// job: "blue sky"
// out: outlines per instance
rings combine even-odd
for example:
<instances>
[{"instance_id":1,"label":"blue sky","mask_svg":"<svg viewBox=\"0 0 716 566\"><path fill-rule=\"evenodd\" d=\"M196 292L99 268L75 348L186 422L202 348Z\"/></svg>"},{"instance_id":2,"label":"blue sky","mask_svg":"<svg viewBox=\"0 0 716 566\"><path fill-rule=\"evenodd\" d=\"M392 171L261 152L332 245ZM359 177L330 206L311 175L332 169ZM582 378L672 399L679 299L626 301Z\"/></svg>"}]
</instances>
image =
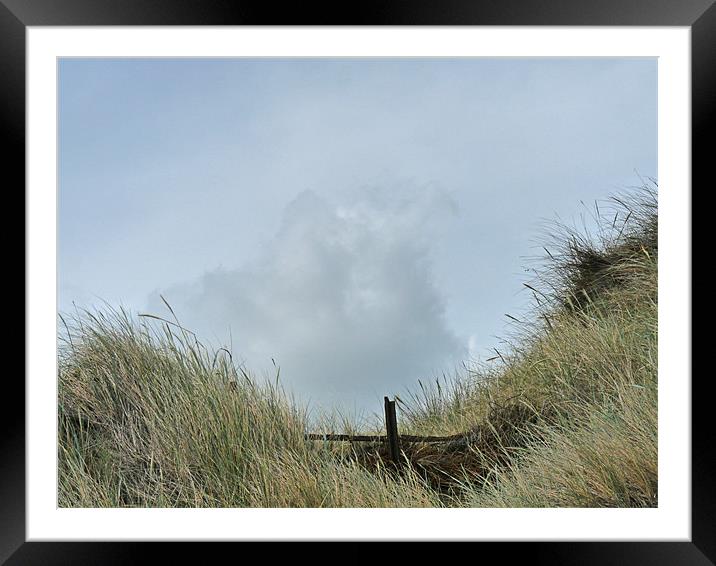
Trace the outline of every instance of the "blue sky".
<instances>
[{"instance_id":1,"label":"blue sky","mask_svg":"<svg viewBox=\"0 0 716 566\"><path fill-rule=\"evenodd\" d=\"M640 182L638 175L657 177L657 64L655 59L464 59L62 59L59 66L58 292L60 310L100 304L99 298L135 311L164 314L160 293L174 306L181 320L212 344L231 343L235 354L257 373L268 372L276 359L285 385L314 404L354 409L377 406L384 394L398 393L476 356L485 357L507 331L505 313L518 313L529 299L522 289L528 257L538 253L537 239L545 219L578 219L583 205Z\"/></svg>"}]
</instances>

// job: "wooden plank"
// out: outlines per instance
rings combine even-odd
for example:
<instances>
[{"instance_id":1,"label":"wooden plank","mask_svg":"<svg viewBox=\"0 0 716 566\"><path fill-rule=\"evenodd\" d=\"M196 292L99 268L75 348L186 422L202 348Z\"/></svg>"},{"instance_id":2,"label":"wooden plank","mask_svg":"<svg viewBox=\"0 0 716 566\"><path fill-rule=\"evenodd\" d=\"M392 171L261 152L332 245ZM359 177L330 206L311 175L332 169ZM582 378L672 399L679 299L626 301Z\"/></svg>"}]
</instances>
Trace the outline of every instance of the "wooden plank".
<instances>
[{"instance_id":1,"label":"wooden plank","mask_svg":"<svg viewBox=\"0 0 716 566\"><path fill-rule=\"evenodd\" d=\"M339 441L347 441L382 442L386 441L386 436L366 435L329 434L322 434L312 433L304 435L307 440Z\"/></svg>"},{"instance_id":2,"label":"wooden plank","mask_svg":"<svg viewBox=\"0 0 716 566\"><path fill-rule=\"evenodd\" d=\"M329 433L325 434L314 433L304 434L305 440L340 441L377 442L385 442L388 438L384 435L354 435ZM405 435L398 435L400 442L430 443L449 442L466 439L467 435L463 433L447 436L427 436Z\"/></svg>"},{"instance_id":3,"label":"wooden plank","mask_svg":"<svg viewBox=\"0 0 716 566\"><path fill-rule=\"evenodd\" d=\"M388 442L389 454L391 459L396 466L400 466L400 448L395 407L395 401L390 401L388 397L384 397L386 430Z\"/></svg>"}]
</instances>

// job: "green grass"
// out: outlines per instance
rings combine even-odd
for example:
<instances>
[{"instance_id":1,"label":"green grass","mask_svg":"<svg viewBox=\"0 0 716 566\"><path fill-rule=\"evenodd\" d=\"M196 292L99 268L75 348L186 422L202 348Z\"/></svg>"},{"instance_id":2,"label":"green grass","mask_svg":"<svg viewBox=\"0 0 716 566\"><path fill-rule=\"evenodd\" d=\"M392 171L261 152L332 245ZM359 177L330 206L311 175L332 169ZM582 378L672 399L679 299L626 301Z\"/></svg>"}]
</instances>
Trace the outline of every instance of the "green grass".
<instances>
[{"instance_id":1,"label":"green grass","mask_svg":"<svg viewBox=\"0 0 716 566\"><path fill-rule=\"evenodd\" d=\"M459 506L496 507L648 507L657 505L657 232L656 189L647 187L597 210L598 229L595 235L554 226L536 280L526 284L535 297L534 310L511 338L510 347L490 361L470 366L451 379L429 384L416 382L415 393L399 400L400 432L436 435L469 432L469 441L459 449L435 445L405 446L406 467L399 475L383 463L380 448L303 440L310 424L305 411L276 382L259 381L234 363L226 350L210 351L176 321L131 317L120 309L77 313L69 318L64 314L59 351L59 506L64 507L406 507ZM355 425L336 415L325 415L321 425L309 431L354 432ZM378 433L378 423L364 432Z\"/></svg>"}]
</instances>

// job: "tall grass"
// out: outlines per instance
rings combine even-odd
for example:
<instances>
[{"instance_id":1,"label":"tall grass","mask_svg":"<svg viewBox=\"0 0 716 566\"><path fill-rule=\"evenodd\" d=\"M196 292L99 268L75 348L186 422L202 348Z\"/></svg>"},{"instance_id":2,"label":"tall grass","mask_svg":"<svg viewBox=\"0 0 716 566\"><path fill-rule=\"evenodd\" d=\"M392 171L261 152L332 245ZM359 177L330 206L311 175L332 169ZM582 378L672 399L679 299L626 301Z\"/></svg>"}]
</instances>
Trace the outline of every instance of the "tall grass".
<instances>
[{"instance_id":1,"label":"tall grass","mask_svg":"<svg viewBox=\"0 0 716 566\"><path fill-rule=\"evenodd\" d=\"M452 379L434 384L418 383L414 394L400 400L401 432L424 434L468 433L460 446L406 446L403 472L398 474L383 464L379 447L353 448L344 443L306 442L308 415L275 380L257 380L224 350L210 351L175 319L135 318L120 309L63 315L59 349L59 505L65 507L131 506L148 507L261 507L590 506L653 506L657 504L657 221L655 188L646 188L628 198L618 197L597 211L597 235L585 234L563 226L554 227L537 280L526 284L535 297L534 310L507 350L490 361L468 367ZM327 414L323 429L347 433L354 427L335 416Z\"/></svg>"},{"instance_id":2,"label":"tall grass","mask_svg":"<svg viewBox=\"0 0 716 566\"><path fill-rule=\"evenodd\" d=\"M134 322L123 310L103 313L85 312L67 323L60 352L59 375L59 421L60 506L224 506L409 506L436 503L436 495L422 491L415 478L391 480L358 467L329 444L304 442L306 416L275 382L259 383L233 364L226 352L210 352L192 335L173 323Z\"/></svg>"}]
</instances>

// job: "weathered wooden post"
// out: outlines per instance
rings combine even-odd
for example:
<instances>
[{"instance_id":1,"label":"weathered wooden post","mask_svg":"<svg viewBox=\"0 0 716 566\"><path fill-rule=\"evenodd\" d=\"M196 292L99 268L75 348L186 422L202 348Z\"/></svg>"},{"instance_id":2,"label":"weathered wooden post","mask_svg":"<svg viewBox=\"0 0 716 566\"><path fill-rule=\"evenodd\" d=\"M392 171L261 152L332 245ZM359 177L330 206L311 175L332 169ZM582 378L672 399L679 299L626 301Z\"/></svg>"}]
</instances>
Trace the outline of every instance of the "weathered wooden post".
<instances>
[{"instance_id":1,"label":"weathered wooden post","mask_svg":"<svg viewBox=\"0 0 716 566\"><path fill-rule=\"evenodd\" d=\"M384 398L386 431L388 443L389 454L391 459L397 467L400 466L400 449L395 406L395 401L390 401L386 395Z\"/></svg>"}]
</instances>

